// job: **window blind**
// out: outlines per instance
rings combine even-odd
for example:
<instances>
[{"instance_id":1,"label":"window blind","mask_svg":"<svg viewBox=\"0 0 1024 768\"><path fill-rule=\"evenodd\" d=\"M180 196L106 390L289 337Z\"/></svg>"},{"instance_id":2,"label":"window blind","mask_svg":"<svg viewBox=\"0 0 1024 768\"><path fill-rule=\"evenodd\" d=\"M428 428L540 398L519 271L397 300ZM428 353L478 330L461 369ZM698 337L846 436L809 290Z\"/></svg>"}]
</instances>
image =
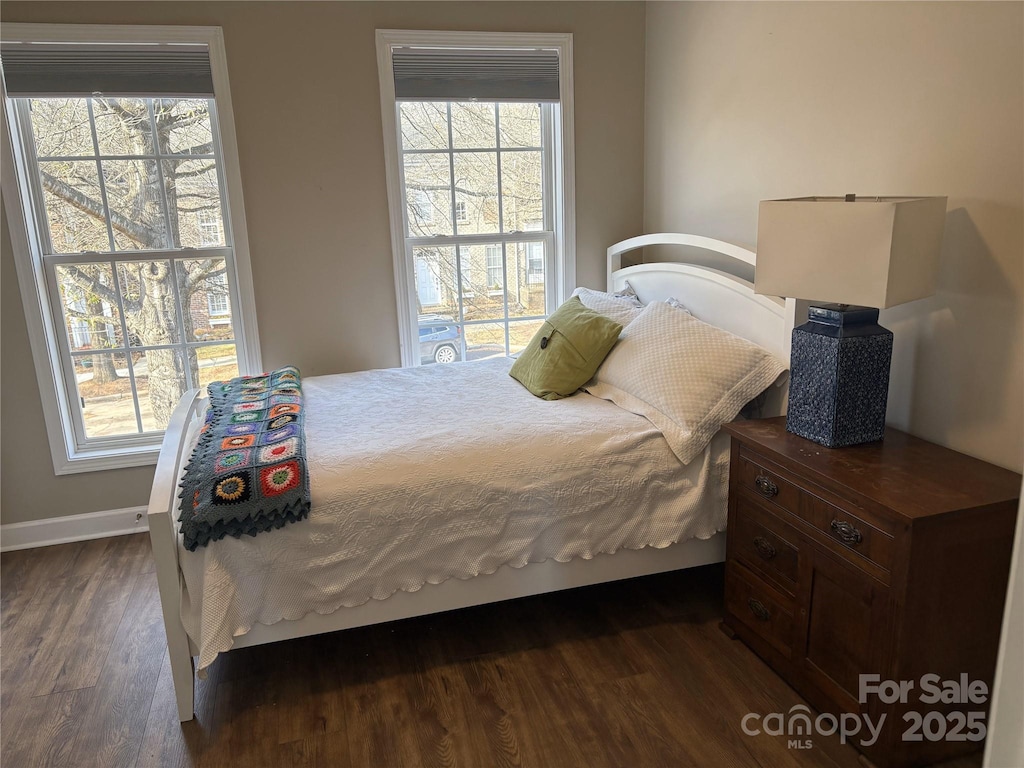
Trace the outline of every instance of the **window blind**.
<instances>
[{"instance_id":1,"label":"window blind","mask_svg":"<svg viewBox=\"0 0 1024 768\"><path fill-rule=\"evenodd\" d=\"M420 100L554 102L559 101L559 62L557 50L451 49L402 47L393 49L392 54L396 100Z\"/></svg>"},{"instance_id":2,"label":"window blind","mask_svg":"<svg viewBox=\"0 0 1024 768\"><path fill-rule=\"evenodd\" d=\"M8 94L15 97L74 97L100 93L111 96L163 96L208 98L213 96L213 82L208 48L204 45L163 44L143 45L79 45L32 43L4 43L0 48L0 53Z\"/></svg>"}]
</instances>

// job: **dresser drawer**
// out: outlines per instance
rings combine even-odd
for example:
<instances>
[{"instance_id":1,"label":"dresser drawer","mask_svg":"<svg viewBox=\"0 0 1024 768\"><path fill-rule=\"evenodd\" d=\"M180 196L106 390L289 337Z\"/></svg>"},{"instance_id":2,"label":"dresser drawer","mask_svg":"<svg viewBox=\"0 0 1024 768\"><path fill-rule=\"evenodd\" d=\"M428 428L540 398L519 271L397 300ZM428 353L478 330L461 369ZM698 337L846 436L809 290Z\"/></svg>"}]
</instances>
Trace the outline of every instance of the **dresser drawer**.
<instances>
[{"instance_id":1,"label":"dresser drawer","mask_svg":"<svg viewBox=\"0 0 1024 768\"><path fill-rule=\"evenodd\" d=\"M842 509L811 495L806 495L809 522L835 542L839 544L842 550L855 553L887 571L891 572L894 555L894 540L890 531L885 531L869 522L863 517Z\"/></svg>"},{"instance_id":2,"label":"dresser drawer","mask_svg":"<svg viewBox=\"0 0 1024 768\"><path fill-rule=\"evenodd\" d=\"M725 608L728 613L764 640L787 658L791 657L794 626L794 609L792 601L757 577L742 565L730 561L726 566L725 589Z\"/></svg>"},{"instance_id":3,"label":"dresser drawer","mask_svg":"<svg viewBox=\"0 0 1024 768\"><path fill-rule=\"evenodd\" d=\"M793 529L743 496L737 496L732 518L729 522L729 557L738 559L755 571L760 572L775 582L791 595L795 594L798 577L798 537Z\"/></svg>"},{"instance_id":4,"label":"dresser drawer","mask_svg":"<svg viewBox=\"0 0 1024 768\"><path fill-rule=\"evenodd\" d=\"M740 449L738 471L734 479L734 484L779 507L794 514L799 514L801 491L797 486L785 479L781 475L769 468L768 463L755 454L748 452L742 445Z\"/></svg>"}]
</instances>

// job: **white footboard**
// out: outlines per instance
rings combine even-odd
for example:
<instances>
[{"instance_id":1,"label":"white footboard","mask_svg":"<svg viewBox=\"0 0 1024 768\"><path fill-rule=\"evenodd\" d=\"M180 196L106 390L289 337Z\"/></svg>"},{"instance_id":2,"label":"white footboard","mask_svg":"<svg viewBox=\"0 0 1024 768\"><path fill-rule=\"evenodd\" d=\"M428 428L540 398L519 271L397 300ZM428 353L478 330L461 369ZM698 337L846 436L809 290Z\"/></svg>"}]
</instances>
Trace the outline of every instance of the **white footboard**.
<instances>
[{"instance_id":1,"label":"white footboard","mask_svg":"<svg viewBox=\"0 0 1024 768\"><path fill-rule=\"evenodd\" d=\"M153 486L148 508L148 522L155 563L173 681L180 722L191 720L194 714L194 668L188 638L180 617L181 587L174 517L177 512L178 481L188 448L186 444L190 425L206 401L200 397L200 390L194 389L186 393L174 411L166 431L156 467Z\"/></svg>"}]
</instances>

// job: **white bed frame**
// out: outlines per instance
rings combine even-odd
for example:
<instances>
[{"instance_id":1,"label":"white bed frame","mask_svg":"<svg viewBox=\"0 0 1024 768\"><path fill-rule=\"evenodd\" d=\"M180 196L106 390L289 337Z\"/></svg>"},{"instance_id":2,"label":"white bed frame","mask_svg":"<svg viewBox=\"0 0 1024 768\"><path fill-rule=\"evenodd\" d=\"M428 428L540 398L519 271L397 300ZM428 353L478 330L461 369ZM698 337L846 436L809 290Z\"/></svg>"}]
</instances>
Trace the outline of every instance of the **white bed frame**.
<instances>
[{"instance_id":1,"label":"white bed frame","mask_svg":"<svg viewBox=\"0 0 1024 768\"><path fill-rule=\"evenodd\" d=\"M691 540L662 549L627 550L562 564L552 560L515 569L504 566L492 574L465 580L452 579L438 585L427 585L415 593L399 592L384 601L371 600L361 606L341 609L327 616L313 613L300 620L285 620L273 625L256 625L245 635L235 638L234 649L396 620L548 592L724 561L724 534L706 540ZM699 319L749 339L788 361L790 336L798 308L794 301L754 294L752 283L721 271L691 264L660 262L620 268L622 254L644 246L673 245L694 247L719 253L748 265L755 265L755 253L727 243L693 235L652 233L617 243L608 249L608 290L624 289L627 279L643 301L676 297ZM182 722L193 719L195 643L188 637L180 617L182 578L178 560L178 543L174 520L177 510L177 482L187 457L189 428L206 407L198 389L191 391L180 401L167 428L157 465L148 511L148 518L179 718ZM778 385L765 410L767 415L783 413L786 388Z\"/></svg>"}]
</instances>

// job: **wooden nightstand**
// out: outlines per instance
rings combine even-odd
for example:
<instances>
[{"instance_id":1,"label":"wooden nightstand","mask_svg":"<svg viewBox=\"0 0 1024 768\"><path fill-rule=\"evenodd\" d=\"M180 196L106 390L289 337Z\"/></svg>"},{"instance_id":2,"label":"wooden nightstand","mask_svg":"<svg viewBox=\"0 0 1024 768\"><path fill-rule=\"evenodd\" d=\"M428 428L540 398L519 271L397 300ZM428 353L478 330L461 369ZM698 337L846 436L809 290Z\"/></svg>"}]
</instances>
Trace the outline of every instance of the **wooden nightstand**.
<instances>
[{"instance_id":1,"label":"wooden nightstand","mask_svg":"<svg viewBox=\"0 0 1024 768\"><path fill-rule=\"evenodd\" d=\"M984 704L922 704L921 676L934 673L941 680L981 680L991 692L1022 476L889 428L883 441L832 450L786 432L784 418L729 423L724 429L732 436L724 630L739 637L822 713L887 715L880 739L870 748L851 741L878 766L923 765L979 749L980 741L903 741L906 712L942 712L942 723L932 717L932 729L954 730L959 712L988 711L988 696ZM860 675L873 673L883 680L913 680L907 703L884 704L876 694L860 704Z\"/></svg>"}]
</instances>

